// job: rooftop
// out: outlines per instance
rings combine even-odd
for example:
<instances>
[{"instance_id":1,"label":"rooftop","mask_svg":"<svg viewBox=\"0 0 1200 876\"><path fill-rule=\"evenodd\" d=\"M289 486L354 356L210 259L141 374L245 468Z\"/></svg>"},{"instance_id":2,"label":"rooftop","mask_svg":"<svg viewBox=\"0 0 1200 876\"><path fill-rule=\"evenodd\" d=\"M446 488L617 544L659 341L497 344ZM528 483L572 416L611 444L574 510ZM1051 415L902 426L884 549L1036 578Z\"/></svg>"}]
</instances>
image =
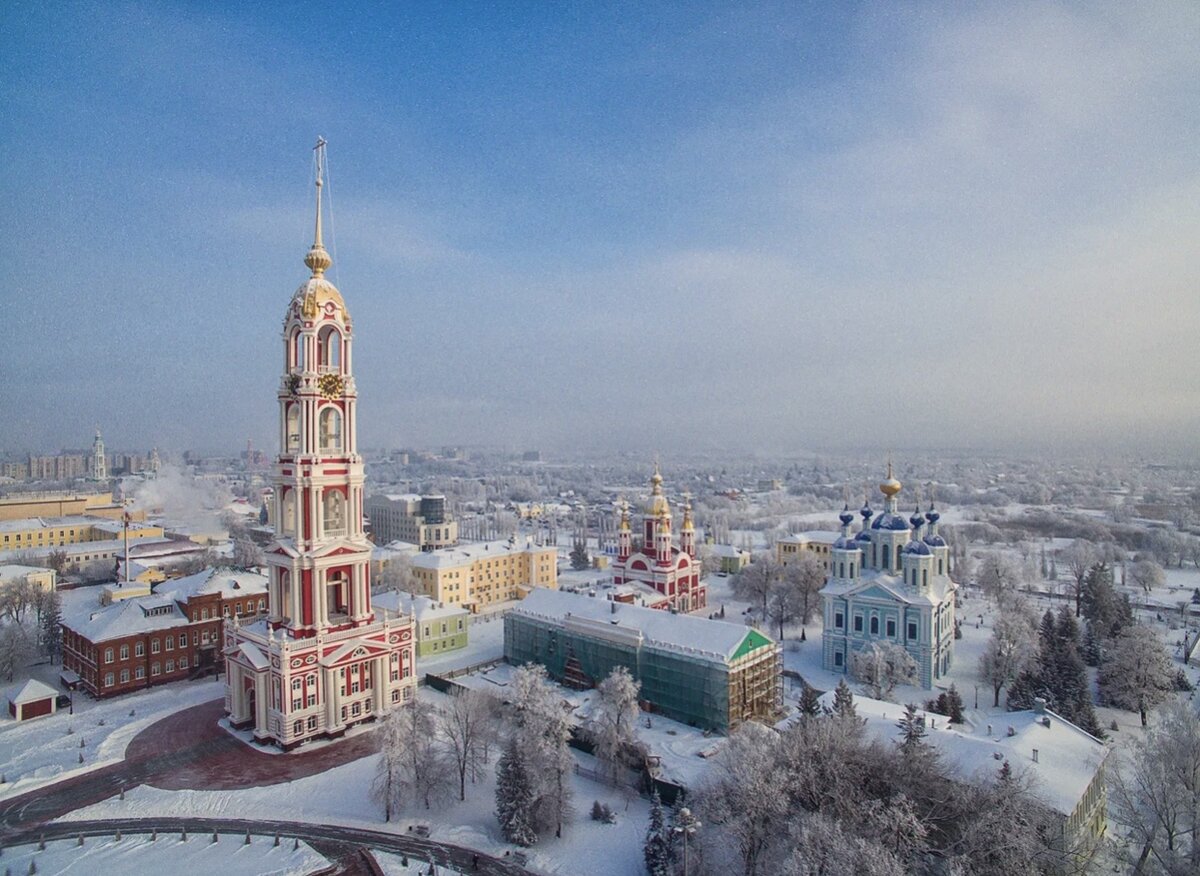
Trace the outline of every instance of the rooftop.
<instances>
[{"instance_id":1,"label":"rooftop","mask_svg":"<svg viewBox=\"0 0 1200 876\"><path fill-rule=\"evenodd\" d=\"M266 576L247 571L224 568L212 568L187 577L162 582L158 587L156 594L182 602L196 596L219 594L224 600L243 596L266 595L268 580Z\"/></svg>"},{"instance_id":2,"label":"rooftop","mask_svg":"<svg viewBox=\"0 0 1200 876\"><path fill-rule=\"evenodd\" d=\"M412 566L419 568L447 568L466 564L481 559L495 559L535 552L549 551L556 552L555 546L538 546L519 541L515 543L505 540L466 544L449 547L430 552L415 554L412 559Z\"/></svg>"}]
</instances>

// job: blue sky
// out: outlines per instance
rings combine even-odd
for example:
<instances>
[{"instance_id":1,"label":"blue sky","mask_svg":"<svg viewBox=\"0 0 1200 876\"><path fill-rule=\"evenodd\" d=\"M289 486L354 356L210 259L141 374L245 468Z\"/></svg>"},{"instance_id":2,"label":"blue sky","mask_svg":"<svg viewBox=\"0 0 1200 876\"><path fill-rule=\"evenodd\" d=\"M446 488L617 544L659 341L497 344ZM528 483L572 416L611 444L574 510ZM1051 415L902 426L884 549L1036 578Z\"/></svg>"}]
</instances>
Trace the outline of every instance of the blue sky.
<instances>
[{"instance_id":1,"label":"blue sky","mask_svg":"<svg viewBox=\"0 0 1200 876\"><path fill-rule=\"evenodd\" d=\"M329 139L336 280L354 315L363 443L374 446L445 443L664 450L685 447L797 451L848 446L1138 450L1150 453L1200 451L1200 294L1200 137L1200 8L1193 4L751 4L382 4L66 5L9 2L0 9L8 56L0 76L3 230L10 264L0 370L6 376L0 449L82 446L98 422L112 445L217 448L274 441L280 322L311 236L311 145L318 133Z\"/></svg>"}]
</instances>

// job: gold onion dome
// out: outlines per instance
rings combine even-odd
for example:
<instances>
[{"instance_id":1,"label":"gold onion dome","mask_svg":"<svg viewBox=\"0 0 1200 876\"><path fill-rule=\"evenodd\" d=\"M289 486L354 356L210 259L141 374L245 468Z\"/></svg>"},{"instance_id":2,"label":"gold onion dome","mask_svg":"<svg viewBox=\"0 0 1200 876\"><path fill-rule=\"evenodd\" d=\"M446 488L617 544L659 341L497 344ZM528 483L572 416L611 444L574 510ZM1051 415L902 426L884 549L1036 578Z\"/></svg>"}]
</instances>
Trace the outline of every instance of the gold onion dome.
<instances>
[{"instance_id":1,"label":"gold onion dome","mask_svg":"<svg viewBox=\"0 0 1200 876\"><path fill-rule=\"evenodd\" d=\"M891 498L898 494L902 488L902 484L893 476L892 465L889 461L888 468L888 476L886 480L879 484L879 489L886 497Z\"/></svg>"},{"instance_id":2,"label":"gold onion dome","mask_svg":"<svg viewBox=\"0 0 1200 876\"><path fill-rule=\"evenodd\" d=\"M663 479L656 464L655 470L650 480L652 488L652 493L645 507L645 514L653 516L660 516L669 513L669 506L666 498L663 494L662 487Z\"/></svg>"},{"instance_id":3,"label":"gold onion dome","mask_svg":"<svg viewBox=\"0 0 1200 876\"><path fill-rule=\"evenodd\" d=\"M692 516L692 507L690 503L684 505L684 517L681 527L683 531L694 531L694 524Z\"/></svg>"}]
</instances>

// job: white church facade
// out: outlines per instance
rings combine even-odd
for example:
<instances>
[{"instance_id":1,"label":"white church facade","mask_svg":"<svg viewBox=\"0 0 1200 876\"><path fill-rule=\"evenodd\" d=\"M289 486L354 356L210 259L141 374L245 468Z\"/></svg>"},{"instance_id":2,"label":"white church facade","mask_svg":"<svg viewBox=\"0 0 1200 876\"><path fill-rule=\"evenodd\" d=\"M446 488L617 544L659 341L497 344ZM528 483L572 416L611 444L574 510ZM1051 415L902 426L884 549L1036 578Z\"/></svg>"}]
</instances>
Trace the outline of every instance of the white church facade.
<instances>
[{"instance_id":1,"label":"white church facade","mask_svg":"<svg viewBox=\"0 0 1200 876\"><path fill-rule=\"evenodd\" d=\"M923 516L918 508L907 521L898 511L897 495L903 486L892 475L890 464L887 479L880 485L885 507L877 516L866 503L861 511L862 525L857 534L851 531L854 516L847 507L841 512L842 532L831 548L828 580L821 591L824 629L822 647L823 669L847 673L852 654L876 641L902 645L918 664L918 684L931 690L953 663L956 584L949 578L949 548L938 530L939 513L931 506Z\"/></svg>"}]
</instances>

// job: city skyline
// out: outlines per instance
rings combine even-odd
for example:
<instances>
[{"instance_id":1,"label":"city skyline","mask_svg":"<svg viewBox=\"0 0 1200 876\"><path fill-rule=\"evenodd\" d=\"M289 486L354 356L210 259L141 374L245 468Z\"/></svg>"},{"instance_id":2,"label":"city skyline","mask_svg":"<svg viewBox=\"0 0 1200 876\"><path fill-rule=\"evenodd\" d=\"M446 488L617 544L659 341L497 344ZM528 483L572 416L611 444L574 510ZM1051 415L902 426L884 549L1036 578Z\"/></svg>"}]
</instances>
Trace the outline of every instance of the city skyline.
<instances>
[{"instance_id":1,"label":"city skyline","mask_svg":"<svg viewBox=\"0 0 1200 876\"><path fill-rule=\"evenodd\" d=\"M214 11L123 5L99 12L11 5L0 14L13 39L13 61L1 76L6 157L4 229L14 267L0 369L8 378L0 445L10 450L83 446L98 421L110 447L275 447L274 398L281 352L277 316L307 273L301 261L311 239L311 143L318 133L330 140L333 277L354 319L364 447L453 444L632 450L681 448L786 451L844 446L923 446L1195 453L1200 432L1200 385L1193 372L1200 269L1190 255L1200 222L1200 103L1195 100L1200 13L1191 6L956 9L884 6L674 10L575 6L546 10L316 8L284 21L266 6Z\"/></svg>"}]
</instances>

